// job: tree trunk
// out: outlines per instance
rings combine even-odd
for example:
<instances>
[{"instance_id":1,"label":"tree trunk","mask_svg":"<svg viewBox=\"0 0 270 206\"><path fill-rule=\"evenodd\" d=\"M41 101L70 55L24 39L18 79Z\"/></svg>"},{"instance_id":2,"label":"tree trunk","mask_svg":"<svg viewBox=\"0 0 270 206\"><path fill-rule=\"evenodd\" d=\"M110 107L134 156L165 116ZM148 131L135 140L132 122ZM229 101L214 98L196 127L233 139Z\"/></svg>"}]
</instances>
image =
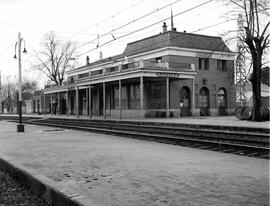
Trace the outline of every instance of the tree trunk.
<instances>
[{"instance_id":1,"label":"tree trunk","mask_svg":"<svg viewBox=\"0 0 270 206\"><path fill-rule=\"evenodd\" d=\"M260 111L262 103L261 102L261 83L260 79L261 67L261 60L259 52L257 52L257 55L255 54L252 55L253 63L253 69L252 82L253 100L253 108L252 117L252 121L261 121L261 113Z\"/></svg>"}]
</instances>

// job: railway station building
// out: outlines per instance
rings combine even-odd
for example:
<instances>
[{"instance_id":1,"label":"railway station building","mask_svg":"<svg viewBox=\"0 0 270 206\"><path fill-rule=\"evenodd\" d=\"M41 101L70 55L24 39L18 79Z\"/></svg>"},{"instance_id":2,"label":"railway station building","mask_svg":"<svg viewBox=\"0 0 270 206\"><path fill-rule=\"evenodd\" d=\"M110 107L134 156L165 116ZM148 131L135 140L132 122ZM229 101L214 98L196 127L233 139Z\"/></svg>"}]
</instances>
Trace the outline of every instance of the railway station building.
<instances>
[{"instance_id":1,"label":"railway station building","mask_svg":"<svg viewBox=\"0 0 270 206\"><path fill-rule=\"evenodd\" d=\"M164 23L163 28L163 32L134 42L128 43L122 54L117 55L91 62L87 56L85 65L67 72L67 82L61 86L48 85L44 91L43 112L59 115L70 115L109 118L133 118L156 117L168 117L222 115L233 114L235 101L234 80L234 54L220 37L207 36L183 32L178 32L174 29L168 32Z\"/></svg>"}]
</instances>

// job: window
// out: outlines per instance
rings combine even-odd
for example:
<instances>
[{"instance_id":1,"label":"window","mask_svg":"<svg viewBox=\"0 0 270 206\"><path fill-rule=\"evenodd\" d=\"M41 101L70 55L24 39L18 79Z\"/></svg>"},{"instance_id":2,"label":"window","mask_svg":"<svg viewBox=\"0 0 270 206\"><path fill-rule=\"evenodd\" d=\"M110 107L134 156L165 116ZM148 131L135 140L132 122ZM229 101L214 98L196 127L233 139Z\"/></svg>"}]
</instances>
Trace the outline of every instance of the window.
<instances>
[{"instance_id":1,"label":"window","mask_svg":"<svg viewBox=\"0 0 270 206\"><path fill-rule=\"evenodd\" d=\"M87 72L88 73L83 73L78 75L78 77L79 79L89 77L89 73Z\"/></svg>"},{"instance_id":2,"label":"window","mask_svg":"<svg viewBox=\"0 0 270 206\"><path fill-rule=\"evenodd\" d=\"M199 95L199 107L209 107L209 92L208 88L204 87L200 90Z\"/></svg>"},{"instance_id":3,"label":"window","mask_svg":"<svg viewBox=\"0 0 270 206\"><path fill-rule=\"evenodd\" d=\"M227 64L226 60L217 60L217 70L220 71L226 71L227 69Z\"/></svg>"},{"instance_id":4,"label":"window","mask_svg":"<svg viewBox=\"0 0 270 206\"><path fill-rule=\"evenodd\" d=\"M118 66L113 66L115 67L110 67L105 69L105 71L106 73L110 73L118 71Z\"/></svg>"},{"instance_id":5,"label":"window","mask_svg":"<svg viewBox=\"0 0 270 206\"><path fill-rule=\"evenodd\" d=\"M153 82L149 83L146 87L147 89L147 93L149 94L147 102L146 108L150 109L165 109L166 107L166 82L164 81L160 82Z\"/></svg>"},{"instance_id":6,"label":"window","mask_svg":"<svg viewBox=\"0 0 270 206\"><path fill-rule=\"evenodd\" d=\"M102 75L103 74L103 70L101 69L99 70L92 71L90 72L91 76Z\"/></svg>"},{"instance_id":7,"label":"window","mask_svg":"<svg viewBox=\"0 0 270 206\"><path fill-rule=\"evenodd\" d=\"M122 70L127 70L128 69L135 68L136 67L136 63L134 62L126 64L124 64L122 66Z\"/></svg>"},{"instance_id":8,"label":"window","mask_svg":"<svg viewBox=\"0 0 270 206\"><path fill-rule=\"evenodd\" d=\"M202 70L209 70L209 59L207 58L199 58L199 69Z\"/></svg>"},{"instance_id":9,"label":"window","mask_svg":"<svg viewBox=\"0 0 270 206\"><path fill-rule=\"evenodd\" d=\"M68 84L72 84L75 83L75 77L73 76L71 77L69 77L68 80Z\"/></svg>"},{"instance_id":10,"label":"window","mask_svg":"<svg viewBox=\"0 0 270 206\"><path fill-rule=\"evenodd\" d=\"M155 57L155 62L158 63L162 63L162 57L157 57L156 59Z\"/></svg>"},{"instance_id":11,"label":"window","mask_svg":"<svg viewBox=\"0 0 270 206\"><path fill-rule=\"evenodd\" d=\"M217 97L218 99L217 98L217 103L218 107L226 107L226 93L225 89L221 89L223 88L219 89Z\"/></svg>"},{"instance_id":12,"label":"window","mask_svg":"<svg viewBox=\"0 0 270 206\"><path fill-rule=\"evenodd\" d=\"M110 108L113 109L117 109L118 103L118 87L114 86L110 88Z\"/></svg>"},{"instance_id":13,"label":"window","mask_svg":"<svg viewBox=\"0 0 270 206\"><path fill-rule=\"evenodd\" d=\"M139 84L131 84L129 87L129 97L128 108L131 109L139 109L140 107L140 89Z\"/></svg>"},{"instance_id":14,"label":"window","mask_svg":"<svg viewBox=\"0 0 270 206\"><path fill-rule=\"evenodd\" d=\"M152 85L151 90L151 94L152 98L161 98L162 94L162 89L164 88L161 88L165 85L153 84Z\"/></svg>"}]
</instances>

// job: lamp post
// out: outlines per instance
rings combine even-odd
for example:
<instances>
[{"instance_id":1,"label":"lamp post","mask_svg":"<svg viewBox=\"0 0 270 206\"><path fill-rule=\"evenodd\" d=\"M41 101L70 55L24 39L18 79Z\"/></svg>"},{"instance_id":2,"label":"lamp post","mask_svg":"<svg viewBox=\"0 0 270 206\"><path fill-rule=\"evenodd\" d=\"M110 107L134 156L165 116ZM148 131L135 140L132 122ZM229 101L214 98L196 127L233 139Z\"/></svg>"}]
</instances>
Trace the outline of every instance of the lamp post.
<instances>
[{"instance_id":1,"label":"lamp post","mask_svg":"<svg viewBox=\"0 0 270 206\"><path fill-rule=\"evenodd\" d=\"M25 42L23 38L21 38L21 34L19 31L18 36L18 40L15 45L15 52L14 59L16 59L16 50L18 45L18 48L18 80L19 98L19 103L18 107L19 113L19 124L17 126L17 132L24 132L24 125L22 123L22 83L21 66L21 46L22 40L24 43L24 48L23 53L27 53L26 49L25 48Z\"/></svg>"}]
</instances>

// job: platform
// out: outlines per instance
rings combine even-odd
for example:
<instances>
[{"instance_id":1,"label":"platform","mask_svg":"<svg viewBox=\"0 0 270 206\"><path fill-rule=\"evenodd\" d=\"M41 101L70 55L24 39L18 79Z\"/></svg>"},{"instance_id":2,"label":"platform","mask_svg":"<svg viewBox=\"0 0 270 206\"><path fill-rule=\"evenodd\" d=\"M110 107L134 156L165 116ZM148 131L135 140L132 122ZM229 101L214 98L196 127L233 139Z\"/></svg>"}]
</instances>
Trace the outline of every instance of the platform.
<instances>
[{"instance_id":1,"label":"platform","mask_svg":"<svg viewBox=\"0 0 270 206\"><path fill-rule=\"evenodd\" d=\"M16 133L16 123L0 121L0 158L5 159L20 168L24 168L38 178L61 191L68 196L84 205L135 205L239 205L269 205L269 160L189 148L121 137L70 130L63 130L56 128L30 125L26 125L25 133Z\"/></svg>"},{"instance_id":2,"label":"platform","mask_svg":"<svg viewBox=\"0 0 270 206\"><path fill-rule=\"evenodd\" d=\"M217 126L222 127L220 126L231 127L240 127L255 128L259 128L270 129L270 122L268 121L259 122L255 122L244 120L239 120L234 116L200 116L196 117L192 117L170 118L143 118L139 119L129 118L131 119L126 118L122 119L110 118L107 117L106 120L128 121L132 121L153 122L172 123L181 124L187 124L204 125ZM49 118L51 117L56 118L61 118L66 119L64 118L72 119L90 119L90 117L88 116L79 116L79 118L75 116L71 115L70 116L64 115L45 115L27 114L23 114L23 117L28 117ZM102 117L92 117L91 119L103 120L105 119L101 116ZM13 117L19 115L14 115L2 114L0 117L1 119L1 116L8 116Z\"/></svg>"}]
</instances>

